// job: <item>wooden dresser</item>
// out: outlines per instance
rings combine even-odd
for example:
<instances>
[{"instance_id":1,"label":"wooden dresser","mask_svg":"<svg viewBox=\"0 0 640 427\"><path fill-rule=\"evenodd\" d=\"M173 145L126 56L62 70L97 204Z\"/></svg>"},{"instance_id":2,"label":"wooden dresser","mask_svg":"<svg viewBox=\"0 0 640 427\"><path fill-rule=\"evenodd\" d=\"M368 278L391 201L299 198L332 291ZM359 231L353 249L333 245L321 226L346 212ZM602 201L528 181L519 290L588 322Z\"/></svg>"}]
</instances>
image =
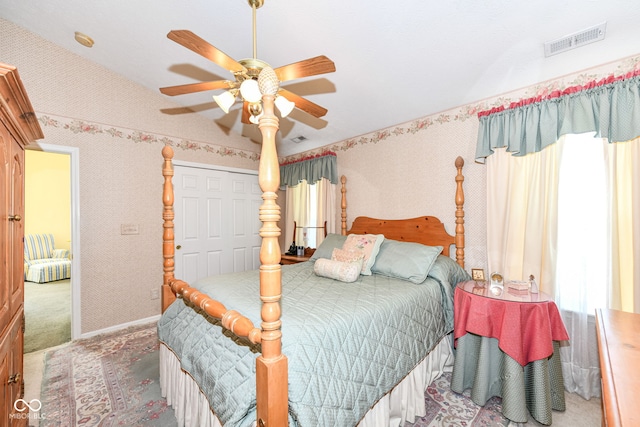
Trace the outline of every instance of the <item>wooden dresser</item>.
<instances>
[{"instance_id":1,"label":"wooden dresser","mask_svg":"<svg viewBox=\"0 0 640 427\"><path fill-rule=\"evenodd\" d=\"M28 421L23 405L17 405L22 411L15 410L16 400L23 397L24 389L23 361L24 305L24 251L23 246L24 228L24 150L26 145L35 140L43 138L42 132L15 67L0 63L0 203L3 207L0 211L0 403L0 427L26 425Z\"/></svg>"},{"instance_id":2,"label":"wooden dresser","mask_svg":"<svg viewBox=\"0 0 640 427\"><path fill-rule=\"evenodd\" d=\"M602 382L602 409L603 415L602 426L640 426L640 409L638 408L640 392L640 314L629 313L616 310L596 309L596 316L597 334Z\"/></svg>"}]
</instances>

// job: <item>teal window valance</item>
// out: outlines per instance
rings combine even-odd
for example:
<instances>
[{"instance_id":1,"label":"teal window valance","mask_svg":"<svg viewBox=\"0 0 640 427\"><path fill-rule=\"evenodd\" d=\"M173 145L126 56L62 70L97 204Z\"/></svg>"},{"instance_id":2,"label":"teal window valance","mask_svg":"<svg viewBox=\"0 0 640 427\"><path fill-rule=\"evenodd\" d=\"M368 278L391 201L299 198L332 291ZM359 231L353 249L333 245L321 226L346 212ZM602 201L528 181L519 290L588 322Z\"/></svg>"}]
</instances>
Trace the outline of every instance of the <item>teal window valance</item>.
<instances>
[{"instance_id":1,"label":"teal window valance","mask_svg":"<svg viewBox=\"0 0 640 427\"><path fill-rule=\"evenodd\" d=\"M563 135L596 132L596 137L607 138L610 143L627 141L640 136L640 69L622 76L613 76L581 86L571 87L562 91L556 91L544 97L530 98L511 104L508 108L502 107L479 113L480 122L476 152L476 161L482 163L495 149L504 147L515 156L523 156L529 153L537 152L554 143Z\"/></svg>"},{"instance_id":2,"label":"teal window valance","mask_svg":"<svg viewBox=\"0 0 640 427\"><path fill-rule=\"evenodd\" d=\"M289 186L296 186L300 181L305 180L311 185L323 178L327 179L333 184L338 184L337 157L335 153L331 152L326 152L316 156L308 157L293 162L281 164L280 168L281 184Z\"/></svg>"}]
</instances>

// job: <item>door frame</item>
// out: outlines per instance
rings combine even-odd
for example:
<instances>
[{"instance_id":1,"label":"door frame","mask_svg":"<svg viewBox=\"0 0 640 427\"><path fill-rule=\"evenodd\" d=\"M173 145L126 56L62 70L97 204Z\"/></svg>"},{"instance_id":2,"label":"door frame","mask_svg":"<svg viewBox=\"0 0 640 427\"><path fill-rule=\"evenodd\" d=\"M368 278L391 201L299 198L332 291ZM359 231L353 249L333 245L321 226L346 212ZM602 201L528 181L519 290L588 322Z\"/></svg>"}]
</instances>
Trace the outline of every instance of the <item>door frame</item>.
<instances>
[{"instance_id":1,"label":"door frame","mask_svg":"<svg viewBox=\"0 0 640 427\"><path fill-rule=\"evenodd\" d=\"M174 159L171 163L175 166L188 167L205 169L223 171L252 175L258 175L258 170L246 169L216 165L212 164L205 164Z\"/></svg>"},{"instance_id":2,"label":"door frame","mask_svg":"<svg viewBox=\"0 0 640 427\"><path fill-rule=\"evenodd\" d=\"M70 155L70 182L71 216L70 220L71 234L71 256L73 261L71 267L71 341L81 336L81 264L80 233L80 198L79 157L80 151L78 147L63 146L38 142L38 143L26 147L35 151Z\"/></svg>"}]
</instances>

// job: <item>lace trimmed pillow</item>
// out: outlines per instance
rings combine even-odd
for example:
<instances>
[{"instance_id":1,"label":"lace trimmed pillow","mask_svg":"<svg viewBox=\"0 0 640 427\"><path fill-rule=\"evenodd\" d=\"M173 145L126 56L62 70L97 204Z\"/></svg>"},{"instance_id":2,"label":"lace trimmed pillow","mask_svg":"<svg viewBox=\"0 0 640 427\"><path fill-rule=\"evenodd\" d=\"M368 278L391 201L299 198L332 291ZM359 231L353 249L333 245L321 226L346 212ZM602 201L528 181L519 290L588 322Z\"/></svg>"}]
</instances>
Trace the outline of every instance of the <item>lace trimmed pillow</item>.
<instances>
[{"instance_id":1,"label":"lace trimmed pillow","mask_svg":"<svg viewBox=\"0 0 640 427\"><path fill-rule=\"evenodd\" d=\"M362 266L363 258L360 257L357 261L350 262L346 262L321 258L317 259L314 264L314 272L319 276L326 277L343 282L350 283L356 281L360 274Z\"/></svg>"}]
</instances>

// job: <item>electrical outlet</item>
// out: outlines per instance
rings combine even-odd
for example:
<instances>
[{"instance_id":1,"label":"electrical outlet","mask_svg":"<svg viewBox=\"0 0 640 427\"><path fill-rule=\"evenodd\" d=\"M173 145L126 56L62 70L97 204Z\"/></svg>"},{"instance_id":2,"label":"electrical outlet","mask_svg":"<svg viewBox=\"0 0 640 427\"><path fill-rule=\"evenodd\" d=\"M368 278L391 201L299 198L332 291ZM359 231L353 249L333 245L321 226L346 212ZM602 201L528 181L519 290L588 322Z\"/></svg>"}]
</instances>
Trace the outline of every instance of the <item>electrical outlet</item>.
<instances>
[{"instance_id":1,"label":"electrical outlet","mask_svg":"<svg viewBox=\"0 0 640 427\"><path fill-rule=\"evenodd\" d=\"M157 299L159 299L159 289L157 288L152 288L150 292L150 297L152 300Z\"/></svg>"}]
</instances>

